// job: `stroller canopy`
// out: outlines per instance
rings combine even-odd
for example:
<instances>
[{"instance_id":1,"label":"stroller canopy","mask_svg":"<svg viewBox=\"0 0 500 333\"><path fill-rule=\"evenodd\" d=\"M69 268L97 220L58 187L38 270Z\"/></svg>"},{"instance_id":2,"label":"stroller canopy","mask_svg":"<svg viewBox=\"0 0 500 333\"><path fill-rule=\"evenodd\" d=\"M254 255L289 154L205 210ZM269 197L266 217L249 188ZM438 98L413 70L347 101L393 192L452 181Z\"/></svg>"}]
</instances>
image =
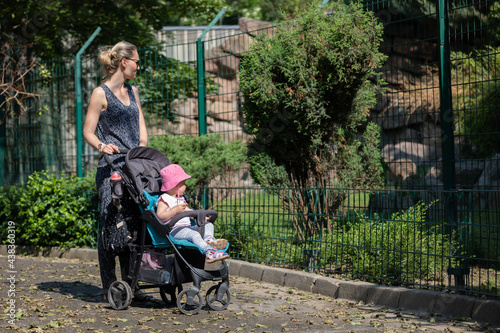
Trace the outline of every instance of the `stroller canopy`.
<instances>
[{"instance_id":1,"label":"stroller canopy","mask_svg":"<svg viewBox=\"0 0 500 333\"><path fill-rule=\"evenodd\" d=\"M149 147L144 147L140 146L132 149L127 153L125 160L125 165L123 169L124 175L127 181L133 186L133 190L129 191L134 201L143 205L145 197L143 194L143 190L149 193L155 193L160 192L161 184L161 180L160 171L166 166L171 164L171 161L159 150Z\"/></svg>"}]
</instances>

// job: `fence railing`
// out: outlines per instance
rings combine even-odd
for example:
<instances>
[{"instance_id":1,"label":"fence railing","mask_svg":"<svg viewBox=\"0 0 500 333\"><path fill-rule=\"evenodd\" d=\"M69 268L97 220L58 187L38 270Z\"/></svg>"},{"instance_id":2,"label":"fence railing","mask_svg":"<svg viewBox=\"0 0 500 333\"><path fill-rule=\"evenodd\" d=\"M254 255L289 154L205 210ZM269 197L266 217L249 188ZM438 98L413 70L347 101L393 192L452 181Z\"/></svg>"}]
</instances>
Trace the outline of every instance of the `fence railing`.
<instances>
[{"instance_id":1,"label":"fence railing","mask_svg":"<svg viewBox=\"0 0 500 333\"><path fill-rule=\"evenodd\" d=\"M481 195L487 200L498 200L499 192L455 191L376 190L344 189L317 189L209 188L210 203L219 213L216 231L231 241L231 258L291 268L307 270L330 276L367 280L378 283L453 291L478 295L500 296L500 238L500 209L481 209ZM338 192L345 198L336 211L326 214L301 215L280 200L283 195L290 196L290 192L307 191L313 194L310 199L320 201L319 195L325 190ZM316 230L306 238L297 237L295 220L314 219ZM456 213L450 222L443 213L442 205L446 197L453 197L457 205ZM436 198L429 204L424 204L422 199L428 195ZM196 201L198 191L193 191L194 206L202 204Z\"/></svg>"}]
</instances>

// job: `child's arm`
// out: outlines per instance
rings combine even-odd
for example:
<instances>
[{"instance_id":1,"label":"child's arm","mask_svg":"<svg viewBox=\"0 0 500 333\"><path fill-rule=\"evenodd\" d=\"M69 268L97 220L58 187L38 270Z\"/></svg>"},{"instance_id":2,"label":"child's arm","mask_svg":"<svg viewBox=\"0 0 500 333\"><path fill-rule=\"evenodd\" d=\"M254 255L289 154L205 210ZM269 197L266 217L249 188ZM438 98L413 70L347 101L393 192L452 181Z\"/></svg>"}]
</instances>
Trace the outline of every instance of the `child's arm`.
<instances>
[{"instance_id":1,"label":"child's arm","mask_svg":"<svg viewBox=\"0 0 500 333\"><path fill-rule=\"evenodd\" d=\"M170 210L168 204L163 201L164 200L159 200L156 213L160 220L164 221L168 221L176 215L182 212L184 212L187 206L186 202L175 206L171 209Z\"/></svg>"}]
</instances>

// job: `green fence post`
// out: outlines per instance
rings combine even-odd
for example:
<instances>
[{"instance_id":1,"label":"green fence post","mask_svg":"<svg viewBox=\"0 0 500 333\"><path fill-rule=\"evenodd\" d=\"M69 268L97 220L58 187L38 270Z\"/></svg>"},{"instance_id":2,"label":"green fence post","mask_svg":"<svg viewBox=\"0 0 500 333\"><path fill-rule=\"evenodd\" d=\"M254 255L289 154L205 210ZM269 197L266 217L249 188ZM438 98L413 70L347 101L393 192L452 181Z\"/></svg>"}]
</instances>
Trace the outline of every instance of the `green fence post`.
<instances>
[{"instance_id":1,"label":"green fence post","mask_svg":"<svg viewBox=\"0 0 500 333\"><path fill-rule=\"evenodd\" d=\"M83 138L82 115L82 107L83 103L82 99L81 75L82 71L81 56L85 50L95 38L100 31L102 27L98 27L78 52L75 57L75 83L76 125L76 143L77 151L76 155L77 161L77 177L83 177L83 170L82 166L83 154Z\"/></svg>"},{"instance_id":2,"label":"green fence post","mask_svg":"<svg viewBox=\"0 0 500 333\"><path fill-rule=\"evenodd\" d=\"M323 0L322 4L320 4L319 9L323 8L329 1L330 0Z\"/></svg>"},{"instance_id":3,"label":"green fence post","mask_svg":"<svg viewBox=\"0 0 500 333\"><path fill-rule=\"evenodd\" d=\"M197 73L198 95L198 106L199 128L199 135L202 136L207 134L206 109L206 91L205 76L204 59L205 61L204 52L204 45L202 40L206 34L219 20L222 16L226 10L225 6L206 28L198 38L196 43L197 45ZM208 208L208 192L205 184L202 191L202 204L205 210Z\"/></svg>"},{"instance_id":4,"label":"green fence post","mask_svg":"<svg viewBox=\"0 0 500 333\"><path fill-rule=\"evenodd\" d=\"M439 0L438 9L439 41L439 84L441 108L440 112L442 128L442 145L443 167L443 183L446 197L445 210L447 222L451 225L456 219L455 197L452 192L455 188L455 167L454 144L453 121L452 103L451 82L450 52L449 35L449 22L447 9L445 0Z\"/></svg>"},{"instance_id":5,"label":"green fence post","mask_svg":"<svg viewBox=\"0 0 500 333\"><path fill-rule=\"evenodd\" d=\"M198 101L199 123L199 136L207 134L206 113L206 100L205 102L206 94L205 74L204 65L204 45L202 40L208 32L222 16L226 10L224 7L218 14L211 22L197 39L197 73L198 95Z\"/></svg>"},{"instance_id":6,"label":"green fence post","mask_svg":"<svg viewBox=\"0 0 500 333\"><path fill-rule=\"evenodd\" d=\"M455 189L455 167L454 144L453 121L452 103L451 82L450 52L449 35L449 25L448 14L445 0L439 0L438 12L439 34L439 61L440 65L439 78L439 84L441 104L442 139L443 169L443 176L444 190L450 190Z\"/></svg>"}]
</instances>

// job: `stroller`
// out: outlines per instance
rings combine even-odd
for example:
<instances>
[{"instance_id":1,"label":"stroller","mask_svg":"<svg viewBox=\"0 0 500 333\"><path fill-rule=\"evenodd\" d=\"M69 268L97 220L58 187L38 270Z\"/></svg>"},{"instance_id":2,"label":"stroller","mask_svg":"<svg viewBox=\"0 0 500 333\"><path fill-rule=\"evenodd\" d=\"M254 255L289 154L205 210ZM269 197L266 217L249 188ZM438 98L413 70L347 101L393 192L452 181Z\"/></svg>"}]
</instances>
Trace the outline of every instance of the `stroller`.
<instances>
[{"instance_id":1,"label":"stroller","mask_svg":"<svg viewBox=\"0 0 500 333\"><path fill-rule=\"evenodd\" d=\"M207 216L212 224L217 217L217 212L213 210L193 210L176 215L168 224L162 224L155 212L157 200L161 194L160 190L161 186L160 170L172 162L160 151L149 147L136 147L126 152L125 163L122 169L114 165L108 155L103 155L113 171L121 175L122 181L121 185L126 189L141 210L141 230L139 235L134 235L128 245L131 254L129 277L132 281L130 285L126 282L120 280L113 282L108 291L108 301L113 308L120 310L125 309L131 304L135 289L146 289L159 288L161 298L168 305L176 304L179 310L186 314L195 314L202 308L203 302L200 293L201 283L205 281L221 281L217 284L209 288L205 297L207 305L213 310L224 310L229 306L230 300L228 267L225 261L221 261L218 270L204 270L205 258L201 248L186 240L177 240L169 236L171 230L177 221L185 217L189 217L193 223L197 224L202 235ZM120 212L120 195L115 195L112 199ZM183 290L183 283L193 282L192 286L188 289ZM112 193L116 193L115 184L112 183ZM224 250L228 249L229 243Z\"/></svg>"}]
</instances>

